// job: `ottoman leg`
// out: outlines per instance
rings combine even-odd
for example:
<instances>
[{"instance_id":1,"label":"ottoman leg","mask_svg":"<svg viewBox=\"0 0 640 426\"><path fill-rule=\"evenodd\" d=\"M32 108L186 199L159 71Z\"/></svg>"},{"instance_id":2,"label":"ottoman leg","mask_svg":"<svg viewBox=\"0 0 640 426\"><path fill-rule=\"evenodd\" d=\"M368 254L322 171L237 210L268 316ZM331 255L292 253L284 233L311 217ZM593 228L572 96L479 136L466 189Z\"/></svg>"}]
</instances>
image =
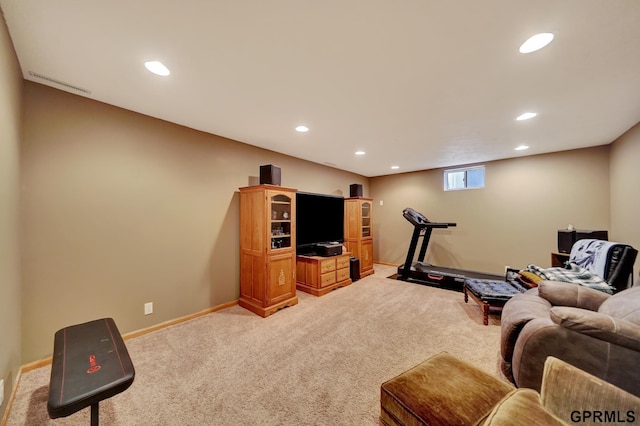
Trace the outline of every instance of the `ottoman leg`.
<instances>
[{"instance_id":1,"label":"ottoman leg","mask_svg":"<svg viewBox=\"0 0 640 426\"><path fill-rule=\"evenodd\" d=\"M484 325L488 325L488 320L490 308L489 304L486 302L485 301L482 305L483 315L483 323Z\"/></svg>"}]
</instances>

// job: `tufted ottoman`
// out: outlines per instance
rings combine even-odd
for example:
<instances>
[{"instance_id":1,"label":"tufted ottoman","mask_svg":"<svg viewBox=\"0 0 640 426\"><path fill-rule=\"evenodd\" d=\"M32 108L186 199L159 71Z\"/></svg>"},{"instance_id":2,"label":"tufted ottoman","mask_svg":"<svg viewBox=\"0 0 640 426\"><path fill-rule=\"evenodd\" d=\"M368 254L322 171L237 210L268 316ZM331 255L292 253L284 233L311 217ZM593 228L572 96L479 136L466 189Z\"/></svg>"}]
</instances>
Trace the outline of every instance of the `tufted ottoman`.
<instances>
[{"instance_id":1,"label":"tufted ottoman","mask_svg":"<svg viewBox=\"0 0 640 426\"><path fill-rule=\"evenodd\" d=\"M514 390L513 386L470 365L444 352L442 352L381 385L381 401L380 424L384 426L409 425L447 425L478 424L491 412L493 408L505 395Z\"/></svg>"},{"instance_id":2,"label":"tufted ottoman","mask_svg":"<svg viewBox=\"0 0 640 426\"><path fill-rule=\"evenodd\" d=\"M488 326L488 317L491 309L501 310L505 303L515 295L528 290L516 281L477 279L468 278L464 280L463 290L465 303L467 303L469 296L481 306L483 314L483 324Z\"/></svg>"}]
</instances>

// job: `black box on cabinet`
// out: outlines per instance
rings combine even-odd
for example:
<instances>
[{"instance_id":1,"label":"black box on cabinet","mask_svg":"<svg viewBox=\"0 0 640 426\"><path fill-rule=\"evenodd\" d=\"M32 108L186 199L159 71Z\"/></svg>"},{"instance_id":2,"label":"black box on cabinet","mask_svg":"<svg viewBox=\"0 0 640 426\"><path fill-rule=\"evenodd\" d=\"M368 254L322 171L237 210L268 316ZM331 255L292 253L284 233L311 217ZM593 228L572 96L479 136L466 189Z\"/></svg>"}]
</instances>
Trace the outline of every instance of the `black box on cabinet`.
<instances>
[{"instance_id":1,"label":"black box on cabinet","mask_svg":"<svg viewBox=\"0 0 640 426\"><path fill-rule=\"evenodd\" d=\"M589 239L608 240L608 231L604 230L576 230L576 241L583 239Z\"/></svg>"},{"instance_id":2,"label":"black box on cabinet","mask_svg":"<svg viewBox=\"0 0 640 426\"><path fill-rule=\"evenodd\" d=\"M591 239L608 240L608 231L604 230L572 230L565 229L561 230L558 230L558 253L571 253L571 250L576 241L584 239Z\"/></svg>"},{"instance_id":3,"label":"black box on cabinet","mask_svg":"<svg viewBox=\"0 0 640 426\"><path fill-rule=\"evenodd\" d=\"M362 197L363 195L363 185L361 184L351 184L350 187L350 197Z\"/></svg>"},{"instance_id":4,"label":"black box on cabinet","mask_svg":"<svg viewBox=\"0 0 640 426\"><path fill-rule=\"evenodd\" d=\"M574 230L563 229L558 231L557 237L558 245L558 253L570 253L572 247L576 240L576 231Z\"/></svg>"},{"instance_id":5,"label":"black box on cabinet","mask_svg":"<svg viewBox=\"0 0 640 426\"><path fill-rule=\"evenodd\" d=\"M279 167L272 165L260 165L260 184L264 184L281 185L281 170Z\"/></svg>"}]
</instances>

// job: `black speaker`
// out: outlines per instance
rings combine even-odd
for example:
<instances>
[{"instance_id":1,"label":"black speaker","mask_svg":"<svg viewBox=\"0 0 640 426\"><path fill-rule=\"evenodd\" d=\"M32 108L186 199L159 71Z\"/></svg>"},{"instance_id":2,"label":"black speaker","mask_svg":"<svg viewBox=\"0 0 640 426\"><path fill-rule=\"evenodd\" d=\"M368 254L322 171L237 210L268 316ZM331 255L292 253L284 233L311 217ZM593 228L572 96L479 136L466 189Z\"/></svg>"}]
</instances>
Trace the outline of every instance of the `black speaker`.
<instances>
[{"instance_id":1,"label":"black speaker","mask_svg":"<svg viewBox=\"0 0 640 426\"><path fill-rule=\"evenodd\" d=\"M360 184L351 184L350 187L350 197L362 197L363 195L363 186Z\"/></svg>"},{"instance_id":2,"label":"black speaker","mask_svg":"<svg viewBox=\"0 0 640 426\"><path fill-rule=\"evenodd\" d=\"M281 185L281 170L279 167L271 165L260 165L260 184Z\"/></svg>"},{"instance_id":3,"label":"black speaker","mask_svg":"<svg viewBox=\"0 0 640 426\"><path fill-rule=\"evenodd\" d=\"M356 281L360 279L360 266L359 259L354 257L350 257L350 276L351 280L355 282Z\"/></svg>"},{"instance_id":4,"label":"black speaker","mask_svg":"<svg viewBox=\"0 0 640 426\"><path fill-rule=\"evenodd\" d=\"M576 240L576 230L571 230L563 229L558 231L558 251L561 253L570 253L572 247Z\"/></svg>"}]
</instances>

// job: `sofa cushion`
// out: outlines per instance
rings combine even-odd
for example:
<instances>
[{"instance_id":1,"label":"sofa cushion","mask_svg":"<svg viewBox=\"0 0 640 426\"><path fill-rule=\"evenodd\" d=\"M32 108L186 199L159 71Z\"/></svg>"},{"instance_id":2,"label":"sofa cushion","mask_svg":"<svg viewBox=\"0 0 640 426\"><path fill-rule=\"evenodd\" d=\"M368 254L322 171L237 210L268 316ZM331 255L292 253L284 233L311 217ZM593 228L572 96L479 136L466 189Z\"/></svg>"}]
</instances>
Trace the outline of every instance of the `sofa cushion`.
<instances>
[{"instance_id":1,"label":"sofa cushion","mask_svg":"<svg viewBox=\"0 0 640 426\"><path fill-rule=\"evenodd\" d=\"M548 357L545 362L543 383L541 391L541 402L546 409L558 417L572 424L637 424L638 418L638 407L640 407L640 398L629 393L603 380L599 379L572 365L554 357ZM584 418L584 414L591 414L590 419ZM599 417L593 416L599 412Z\"/></svg>"},{"instance_id":2,"label":"sofa cushion","mask_svg":"<svg viewBox=\"0 0 640 426\"><path fill-rule=\"evenodd\" d=\"M598 310L600 313L622 319L640 326L640 287L632 287L614 295L604 301Z\"/></svg>"},{"instance_id":3,"label":"sofa cushion","mask_svg":"<svg viewBox=\"0 0 640 426\"><path fill-rule=\"evenodd\" d=\"M539 395L536 391L529 389L519 389L509 394L496 405L483 424L485 426L499 426L503 425L508 426L514 425L543 426L566 425L564 422L549 412L542 406Z\"/></svg>"}]
</instances>

